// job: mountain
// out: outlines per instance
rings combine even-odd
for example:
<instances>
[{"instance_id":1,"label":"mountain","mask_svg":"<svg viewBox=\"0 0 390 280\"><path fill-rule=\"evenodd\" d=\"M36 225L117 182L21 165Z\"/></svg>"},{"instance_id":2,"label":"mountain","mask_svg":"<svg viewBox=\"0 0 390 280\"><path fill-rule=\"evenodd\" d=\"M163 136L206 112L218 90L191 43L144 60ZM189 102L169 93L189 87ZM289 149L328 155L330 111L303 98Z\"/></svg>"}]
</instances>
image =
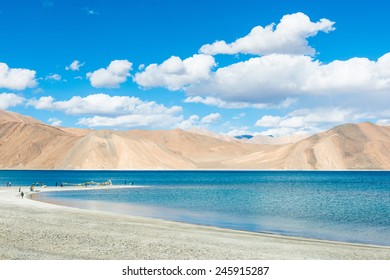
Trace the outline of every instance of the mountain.
<instances>
[{"instance_id":1,"label":"mountain","mask_svg":"<svg viewBox=\"0 0 390 280\"><path fill-rule=\"evenodd\" d=\"M360 169L390 169L390 127L380 126L369 123L362 123L358 124L347 124L338 126L324 132L311 136L293 144L279 145L275 146L271 145L266 145L262 147L272 147L244 157L243 158L230 160L224 163L234 168L238 168L273 169L300 169L305 170L317 169L321 170Z\"/></svg>"},{"instance_id":2,"label":"mountain","mask_svg":"<svg viewBox=\"0 0 390 280\"><path fill-rule=\"evenodd\" d=\"M305 133L301 133L293 135L279 137L269 136L258 135L254 136L250 135L241 135L233 137L227 135L221 134L216 133L203 128L194 127L187 130L189 132L193 133L207 136L219 139L224 141L231 142L235 142L255 144L268 145L277 145L295 143L301 140L310 136L309 134Z\"/></svg>"},{"instance_id":3,"label":"mountain","mask_svg":"<svg viewBox=\"0 0 390 280\"><path fill-rule=\"evenodd\" d=\"M22 118L16 113L6 112L0 116L7 116L0 121L0 168L33 169L192 169L229 168L220 164L224 160L240 157L254 152L256 147L239 143L231 143L210 137L179 130L161 131L152 131L140 130L122 131L74 129L55 127L44 124L29 117Z\"/></svg>"},{"instance_id":4,"label":"mountain","mask_svg":"<svg viewBox=\"0 0 390 280\"><path fill-rule=\"evenodd\" d=\"M321 169L390 169L390 127L380 126L365 122L366 123L340 125L329 130L312 136L293 145L289 159L291 160L286 164L286 168L291 168L294 166L300 166L304 168Z\"/></svg>"},{"instance_id":5,"label":"mountain","mask_svg":"<svg viewBox=\"0 0 390 280\"><path fill-rule=\"evenodd\" d=\"M214 132L206 129L204 128L194 127L187 130L189 132L201 135L212 137L223 141L230 142L241 142L240 140L234 137L228 136L229 135L219 134Z\"/></svg>"},{"instance_id":6,"label":"mountain","mask_svg":"<svg viewBox=\"0 0 390 280\"><path fill-rule=\"evenodd\" d=\"M254 137L252 135L248 135L244 134L245 135L241 135L233 136L237 139L250 139Z\"/></svg>"},{"instance_id":7,"label":"mountain","mask_svg":"<svg viewBox=\"0 0 390 280\"><path fill-rule=\"evenodd\" d=\"M0 110L0 122L14 122L33 123L38 123L42 124L43 123L33 118L28 116L24 116L13 112L3 111L5 110Z\"/></svg>"},{"instance_id":8,"label":"mountain","mask_svg":"<svg viewBox=\"0 0 390 280\"><path fill-rule=\"evenodd\" d=\"M310 136L309 134L303 133L298 133L300 134L295 134L293 135L276 137L270 136L257 135L251 138L246 141L247 143L256 144L277 145L288 144L295 143Z\"/></svg>"},{"instance_id":9,"label":"mountain","mask_svg":"<svg viewBox=\"0 0 390 280\"><path fill-rule=\"evenodd\" d=\"M244 143L237 139L233 140L229 138L225 140L179 129L154 131L144 130L117 131L63 128L47 125L32 118L0 110L0 168L5 169L149 169L157 170L175 169L390 169L390 128L367 123L342 125L291 144L265 145Z\"/></svg>"}]
</instances>

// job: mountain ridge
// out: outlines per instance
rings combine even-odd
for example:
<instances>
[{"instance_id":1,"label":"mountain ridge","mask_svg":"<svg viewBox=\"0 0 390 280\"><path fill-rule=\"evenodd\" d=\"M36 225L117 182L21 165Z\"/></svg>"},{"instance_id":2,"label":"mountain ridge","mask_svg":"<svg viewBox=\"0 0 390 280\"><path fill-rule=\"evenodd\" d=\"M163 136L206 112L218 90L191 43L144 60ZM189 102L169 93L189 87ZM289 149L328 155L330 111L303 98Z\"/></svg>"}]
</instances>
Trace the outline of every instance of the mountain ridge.
<instances>
[{"instance_id":1,"label":"mountain ridge","mask_svg":"<svg viewBox=\"0 0 390 280\"><path fill-rule=\"evenodd\" d=\"M172 130L137 130L119 131L53 127L29 117L6 111L0 111L0 169L51 169L142 170L195 170L204 169L229 170L233 169L276 170L326 170L373 169L390 170L390 127L380 126L370 123L348 124L340 125L323 132L308 137L293 143L281 144L259 144L232 140L216 134L191 132L178 129Z\"/></svg>"}]
</instances>

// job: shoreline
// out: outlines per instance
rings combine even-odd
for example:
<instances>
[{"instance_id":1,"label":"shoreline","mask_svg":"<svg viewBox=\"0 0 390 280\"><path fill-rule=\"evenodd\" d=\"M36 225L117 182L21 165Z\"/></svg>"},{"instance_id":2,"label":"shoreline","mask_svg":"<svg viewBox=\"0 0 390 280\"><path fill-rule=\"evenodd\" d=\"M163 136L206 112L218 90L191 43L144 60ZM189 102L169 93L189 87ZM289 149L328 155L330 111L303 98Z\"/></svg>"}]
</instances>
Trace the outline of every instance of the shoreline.
<instances>
[{"instance_id":1,"label":"shoreline","mask_svg":"<svg viewBox=\"0 0 390 280\"><path fill-rule=\"evenodd\" d=\"M226 171L233 172L247 171L252 172L269 172L267 171L276 172L312 172L310 171L319 172L379 172L390 172L390 169L130 169L132 170L126 169L1 169L1 171L69 171L73 172L82 171L89 171L93 172L98 171L117 172L115 171L122 172L193 172L191 171L198 172L207 171L214 172L212 171L218 172L222 172Z\"/></svg>"},{"instance_id":2,"label":"shoreline","mask_svg":"<svg viewBox=\"0 0 390 280\"><path fill-rule=\"evenodd\" d=\"M390 248L390 245L357 242L317 238L315 237L308 237L296 235L282 234L274 232L258 231L253 231L244 229L224 227L215 225L210 225L199 223L193 223L189 221L177 220L161 217L156 217L133 214L126 212L111 211L106 208L104 209L95 210L104 213L116 214L131 217L139 217L161 221L166 221L185 224L197 226L201 226L242 232L258 234L268 236L274 236L284 238L288 238L304 240L342 244L356 245L363 246L385 248ZM73 203L65 203L63 204L48 200L47 201L34 198L35 195L39 196L39 192L51 192L74 191L102 190L109 189L117 189L140 188L147 188L150 186L124 185L112 185L110 186L91 186L87 187L79 186L55 187L53 186L41 188L37 191L27 194L27 198L38 202L61 206L85 210L92 210L87 207L80 206L77 202Z\"/></svg>"},{"instance_id":3,"label":"shoreline","mask_svg":"<svg viewBox=\"0 0 390 280\"><path fill-rule=\"evenodd\" d=\"M17 187L0 187L0 211L5 212L0 219L0 236L4 236L0 241L0 259L356 259L362 260L375 259L390 260L390 247L386 246L341 242L280 235L268 233L260 233L189 224L151 218L138 217L95 210L88 210L46 203L27 198L35 193L26 192L25 200L21 198ZM98 187L47 187L43 191L87 190L114 188L130 188L138 186L100 186ZM34 242L26 240L30 233ZM21 187L25 189L30 187Z\"/></svg>"}]
</instances>

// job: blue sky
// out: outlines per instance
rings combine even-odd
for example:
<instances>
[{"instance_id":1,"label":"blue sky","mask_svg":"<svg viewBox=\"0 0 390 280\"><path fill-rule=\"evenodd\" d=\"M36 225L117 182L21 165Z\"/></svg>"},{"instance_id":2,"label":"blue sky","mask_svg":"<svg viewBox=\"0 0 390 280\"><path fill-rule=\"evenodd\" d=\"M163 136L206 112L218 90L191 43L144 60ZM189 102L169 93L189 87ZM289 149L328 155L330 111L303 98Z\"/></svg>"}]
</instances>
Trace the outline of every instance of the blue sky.
<instances>
[{"instance_id":1,"label":"blue sky","mask_svg":"<svg viewBox=\"0 0 390 280\"><path fill-rule=\"evenodd\" d=\"M315 133L342 123L368 121L384 125L390 125L390 67L389 6L385 1L301 1L295 0L245 1L111 0L15 0L0 2L0 108L32 116L46 123L70 127L124 129L166 129L200 127L231 135L248 133L279 136L300 133Z\"/></svg>"}]
</instances>

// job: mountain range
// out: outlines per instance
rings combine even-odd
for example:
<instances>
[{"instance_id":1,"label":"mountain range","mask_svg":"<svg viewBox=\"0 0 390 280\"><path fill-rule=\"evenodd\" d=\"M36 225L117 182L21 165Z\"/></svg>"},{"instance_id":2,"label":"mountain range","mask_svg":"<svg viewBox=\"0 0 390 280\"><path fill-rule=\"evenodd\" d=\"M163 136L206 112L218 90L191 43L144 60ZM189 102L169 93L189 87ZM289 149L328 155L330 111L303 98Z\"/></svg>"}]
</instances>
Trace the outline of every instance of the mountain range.
<instances>
[{"instance_id":1,"label":"mountain range","mask_svg":"<svg viewBox=\"0 0 390 280\"><path fill-rule=\"evenodd\" d=\"M314 170L377 169L390 170L390 127L376 125L368 122L356 124L344 124L314 135L272 140L273 137L254 137L250 139L238 139L198 129L187 131L178 129L172 130L131 130L127 131L66 128L51 126L30 117L20 115L16 113L0 110L0 169L73 169L170 170L223 169L291 169Z\"/></svg>"}]
</instances>

